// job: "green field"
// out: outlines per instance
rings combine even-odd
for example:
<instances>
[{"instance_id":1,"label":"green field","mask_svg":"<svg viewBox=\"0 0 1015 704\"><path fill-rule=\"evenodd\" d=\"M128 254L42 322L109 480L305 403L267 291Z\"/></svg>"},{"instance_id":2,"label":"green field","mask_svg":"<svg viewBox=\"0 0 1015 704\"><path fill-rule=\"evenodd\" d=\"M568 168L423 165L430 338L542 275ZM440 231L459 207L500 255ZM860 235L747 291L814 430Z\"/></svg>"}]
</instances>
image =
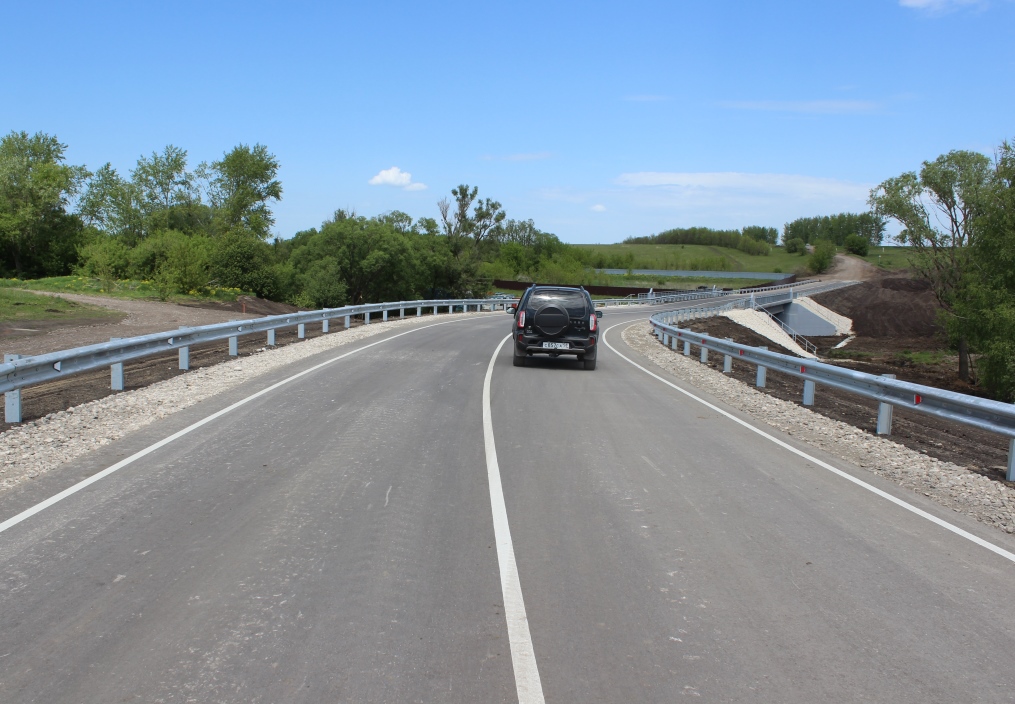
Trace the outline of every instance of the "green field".
<instances>
[{"instance_id":1,"label":"green field","mask_svg":"<svg viewBox=\"0 0 1015 704\"><path fill-rule=\"evenodd\" d=\"M889 270L895 270L906 269L910 267L909 258L912 252L912 247L883 247L880 246L871 248L868 254L864 259L873 264Z\"/></svg>"},{"instance_id":2,"label":"green field","mask_svg":"<svg viewBox=\"0 0 1015 704\"><path fill-rule=\"evenodd\" d=\"M46 296L10 288L0 288L0 322L36 321L41 320L63 320L109 318L114 319L123 317L122 313L104 308L69 301L57 296Z\"/></svg>"},{"instance_id":3,"label":"green field","mask_svg":"<svg viewBox=\"0 0 1015 704\"><path fill-rule=\"evenodd\" d=\"M605 268L723 271L741 271L770 272L786 276L806 270L806 257L795 254L788 254L780 247L773 248L771 254L764 256L748 255L735 249L702 245L634 244L615 244L611 245L576 245L582 249L593 252L593 260L600 254Z\"/></svg>"},{"instance_id":4,"label":"green field","mask_svg":"<svg viewBox=\"0 0 1015 704\"><path fill-rule=\"evenodd\" d=\"M156 284L148 281L124 280L109 282L104 282L100 279L77 276L63 276L30 280L0 279L0 290L7 288L107 296L126 299L156 300L159 298ZM167 298L171 301L189 301L210 300L233 301L244 292L238 289L228 288L212 288L204 296L194 293L186 295L172 294Z\"/></svg>"}]
</instances>

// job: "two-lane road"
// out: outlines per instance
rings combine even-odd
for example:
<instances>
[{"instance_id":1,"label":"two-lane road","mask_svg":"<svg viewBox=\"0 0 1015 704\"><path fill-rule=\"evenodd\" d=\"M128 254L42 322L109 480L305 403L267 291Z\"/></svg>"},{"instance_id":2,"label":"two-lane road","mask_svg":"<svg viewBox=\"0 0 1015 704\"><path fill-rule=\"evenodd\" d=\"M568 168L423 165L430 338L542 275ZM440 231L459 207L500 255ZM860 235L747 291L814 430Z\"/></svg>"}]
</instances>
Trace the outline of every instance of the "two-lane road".
<instances>
[{"instance_id":1,"label":"two-lane road","mask_svg":"<svg viewBox=\"0 0 1015 704\"><path fill-rule=\"evenodd\" d=\"M484 381L510 318L494 313L362 341L361 349L251 400L0 533L0 699L4 702L518 702L524 643L509 640L507 623L520 605L503 601L505 577L498 555L484 426ZM594 373L565 358L513 368L508 345L500 350L488 381L498 476L538 680L547 702L660 702L691 695L706 701L1007 701L1015 699L1011 660L1015 620L1005 601L1012 563L772 443L638 369L604 345ZM282 379L340 355L330 352L179 414L60 472L67 484ZM605 341L636 362L619 337L623 325L647 314L607 311ZM0 498L0 522L27 508L22 494ZM963 524L1010 551L1013 540ZM523 701L540 701L530 688L520 688ZM863 477L910 502L915 498ZM920 507L954 521L930 504Z\"/></svg>"}]
</instances>

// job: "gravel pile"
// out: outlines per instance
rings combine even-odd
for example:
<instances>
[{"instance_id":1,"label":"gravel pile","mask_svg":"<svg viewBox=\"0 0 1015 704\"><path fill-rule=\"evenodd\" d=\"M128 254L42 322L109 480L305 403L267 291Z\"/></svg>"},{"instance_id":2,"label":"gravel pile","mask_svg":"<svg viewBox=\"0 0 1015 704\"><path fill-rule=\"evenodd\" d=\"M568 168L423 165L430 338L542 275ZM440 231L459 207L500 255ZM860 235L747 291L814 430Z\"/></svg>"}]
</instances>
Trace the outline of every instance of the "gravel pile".
<instances>
[{"instance_id":1,"label":"gravel pile","mask_svg":"<svg viewBox=\"0 0 1015 704\"><path fill-rule=\"evenodd\" d=\"M256 377L327 350L339 347L397 328L418 325L419 319L410 319L373 323L276 349L265 349L257 354L197 370L139 389L110 396L43 417L0 434L0 493L40 475L167 416ZM484 315L490 313L427 316L426 322Z\"/></svg>"},{"instance_id":2,"label":"gravel pile","mask_svg":"<svg viewBox=\"0 0 1015 704\"><path fill-rule=\"evenodd\" d=\"M765 394L662 345L652 332L648 323L631 325L622 333L625 342L666 371L787 434L932 499L939 504L1009 533L1015 533L1015 489L957 465L929 457L884 438L870 434L845 423L827 418L804 407Z\"/></svg>"}]
</instances>

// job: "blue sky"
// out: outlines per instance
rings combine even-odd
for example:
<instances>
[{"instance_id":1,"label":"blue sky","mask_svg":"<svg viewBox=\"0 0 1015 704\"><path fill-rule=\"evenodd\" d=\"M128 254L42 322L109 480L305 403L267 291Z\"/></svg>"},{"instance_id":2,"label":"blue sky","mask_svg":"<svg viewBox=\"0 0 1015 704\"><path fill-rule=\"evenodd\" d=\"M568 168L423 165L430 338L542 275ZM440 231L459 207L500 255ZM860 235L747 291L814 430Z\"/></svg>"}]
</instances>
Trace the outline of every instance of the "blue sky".
<instances>
[{"instance_id":1,"label":"blue sky","mask_svg":"<svg viewBox=\"0 0 1015 704\"><path fill-rule=\"evenodd\" d=\"M68 161L95 168L108 161L125 174L140 156L173 144L187 150L192 164L217 158L238 143L263 143L280 159L284 198L274 207L280 237L317 225L339 207L369 216L398 208L416 217L437 215L436 202L463 181L502 203L510 217L528 220L570 242L613 242L678 226L742 227L753 223L778 227L795 217L864 209L869 187L955 148L991 152L1002 140L1015 138L1015 3L1010 0L858 0L839 2L517 2L227 3L57 3L8 3L0 48L0 130L45 131L68 145Z\"/></svg>"}]
</instances>

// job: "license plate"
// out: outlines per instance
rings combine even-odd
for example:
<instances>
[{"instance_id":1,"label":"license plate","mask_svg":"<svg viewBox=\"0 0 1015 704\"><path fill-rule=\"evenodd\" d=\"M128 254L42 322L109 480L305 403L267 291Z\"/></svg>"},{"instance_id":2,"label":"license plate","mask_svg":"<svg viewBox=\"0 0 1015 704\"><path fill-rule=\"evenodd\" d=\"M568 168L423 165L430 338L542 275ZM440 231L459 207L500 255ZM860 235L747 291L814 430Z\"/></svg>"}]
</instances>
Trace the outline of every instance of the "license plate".
<instances>
[{"instance_id":1,"label":"license plate","mask_svg":"<svg viewBox=\"0 0 1015 704\"><path fill-rule=\"evenodd\" d=\"M570 349L570 344L565 342L542 342L542 348L547 349Z\"/></svg>"}]
</instances>

